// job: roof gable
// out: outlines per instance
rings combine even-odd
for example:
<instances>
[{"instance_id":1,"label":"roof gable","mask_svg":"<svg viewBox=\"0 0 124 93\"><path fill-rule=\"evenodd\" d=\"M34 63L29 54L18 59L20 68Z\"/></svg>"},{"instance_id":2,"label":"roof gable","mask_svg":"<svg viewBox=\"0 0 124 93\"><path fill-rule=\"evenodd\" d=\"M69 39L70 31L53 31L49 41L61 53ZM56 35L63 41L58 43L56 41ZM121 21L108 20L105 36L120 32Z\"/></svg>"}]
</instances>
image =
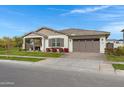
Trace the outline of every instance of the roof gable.
<instances>
[{"instance_id":1,"label":"roof gable","mask_svg":"<svg viewBox=\"0 0 124 93\"><path fill-rule=\"evenodd\" d=\"M50 28L44 27L38 29L37 30L24 35L23 37L28 36L33 36L37 35L47 37L53 35L65 35L65 34Z\"/></svg>"},{"instance_id":2,"label":"roof gable","mask_svg":"<svg viewBox=\"0 0 124 93\"><path fill-rule=\"evenodd\" d=\"M43 34L35 32L31 32L22 37L31 36L43 36L47 38L47 36Z\"/></svg>"},{"instance_id":3,"label":"roof gable","mask_svg":"<svg viewBox=\"0 0 124 93\"><path fill-rule=\"evenodd\" d=\"M58 31L54 30L50 28L44 27L41 28L36 31L37 33L41 33L48 36L53 35L61 35L65 34Z\"/></svg>"}]
</instances>

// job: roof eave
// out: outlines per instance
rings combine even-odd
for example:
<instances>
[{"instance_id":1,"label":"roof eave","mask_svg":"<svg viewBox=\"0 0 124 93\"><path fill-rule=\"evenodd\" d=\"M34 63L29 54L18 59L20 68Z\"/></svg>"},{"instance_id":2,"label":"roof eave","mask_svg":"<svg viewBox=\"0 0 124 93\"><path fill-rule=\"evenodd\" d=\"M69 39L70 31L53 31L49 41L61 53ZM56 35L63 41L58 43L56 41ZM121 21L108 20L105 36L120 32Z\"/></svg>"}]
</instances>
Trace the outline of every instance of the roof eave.
<instances>
[{"instance_id":1,"label":"roof eave","mask_svg":"<svg viewBox=\"0 0 124 93\"><path fill-rule=\"evenodd\" d=\"M75 36L107 36L107 37L111 34L109 33L107 34L102 34L90 35L91 34L87 35L67 35L72 37Z\"/></svg>"}]
</instances>

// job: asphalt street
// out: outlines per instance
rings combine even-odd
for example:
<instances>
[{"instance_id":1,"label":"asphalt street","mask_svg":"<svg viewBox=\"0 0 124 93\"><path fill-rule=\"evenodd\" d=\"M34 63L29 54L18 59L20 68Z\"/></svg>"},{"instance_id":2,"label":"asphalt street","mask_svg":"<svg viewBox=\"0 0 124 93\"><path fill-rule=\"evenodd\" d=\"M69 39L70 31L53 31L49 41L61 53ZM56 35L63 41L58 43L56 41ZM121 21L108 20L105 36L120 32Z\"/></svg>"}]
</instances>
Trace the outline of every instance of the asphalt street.
<instances>
[{"instance_id":1,"label":"asphalt street","mask_svg":"<svg viewBox=\"0 0 124 93\"><path fill-rule=\"evenodd\" d=\"M0 65L0 87L124 87L124 76L111 75L107 74L102 74L90 72L84 71L71 71L55 69L37 66L32 64L22 64L14 63L2 62L1 60Z\"/></svg>"}]
</instances>

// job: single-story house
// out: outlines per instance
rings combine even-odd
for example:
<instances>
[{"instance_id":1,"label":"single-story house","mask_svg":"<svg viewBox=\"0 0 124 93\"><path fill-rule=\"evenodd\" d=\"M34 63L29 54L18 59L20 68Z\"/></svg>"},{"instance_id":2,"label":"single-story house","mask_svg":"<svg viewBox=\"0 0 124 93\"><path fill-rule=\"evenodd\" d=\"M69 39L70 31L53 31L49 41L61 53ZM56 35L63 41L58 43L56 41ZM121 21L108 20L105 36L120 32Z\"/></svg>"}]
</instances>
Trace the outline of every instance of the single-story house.
<instances>
[{"instance_id":1,"label":"single-story house","mask_svg":"<svg viewBox=\"0 0 124 93\"><path fill-rule=\"evenodd\" d=\"M24 35L23 40L23 49L32 50L40 50L44 52L46 52L46 49L49 48L68 48L69 52L89 52L104 53L105 51L106 45L106 41L108 37L111 34L108 32L99 31L91 30L75 29L74 28L61 30L55 30L50 28L44 27L41 28L33 32L27 33L29 34Z\"/></svg>"}]
</instances>

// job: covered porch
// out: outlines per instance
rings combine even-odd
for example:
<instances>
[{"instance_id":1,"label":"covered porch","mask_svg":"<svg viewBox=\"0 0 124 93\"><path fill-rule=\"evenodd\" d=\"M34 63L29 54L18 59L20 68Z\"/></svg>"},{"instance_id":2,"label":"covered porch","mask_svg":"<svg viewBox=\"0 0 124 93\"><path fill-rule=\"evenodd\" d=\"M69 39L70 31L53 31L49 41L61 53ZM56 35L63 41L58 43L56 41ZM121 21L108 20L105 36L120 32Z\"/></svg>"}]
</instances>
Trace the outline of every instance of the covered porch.
<instances>
[{"instance_id":1,"label":"covered porch","mask_svg":"<svg viewBox=\"0 0 124 93\"><path fill-rule=\"evenodd\" d=\"M29 36L31 37L27 36L29 37L24 37L23 40L23 49L27 50L28 51L43 51L44 53L44 45L45 41L44 43L44 37L40 36Z\"/></svg>"}]
</instances>

